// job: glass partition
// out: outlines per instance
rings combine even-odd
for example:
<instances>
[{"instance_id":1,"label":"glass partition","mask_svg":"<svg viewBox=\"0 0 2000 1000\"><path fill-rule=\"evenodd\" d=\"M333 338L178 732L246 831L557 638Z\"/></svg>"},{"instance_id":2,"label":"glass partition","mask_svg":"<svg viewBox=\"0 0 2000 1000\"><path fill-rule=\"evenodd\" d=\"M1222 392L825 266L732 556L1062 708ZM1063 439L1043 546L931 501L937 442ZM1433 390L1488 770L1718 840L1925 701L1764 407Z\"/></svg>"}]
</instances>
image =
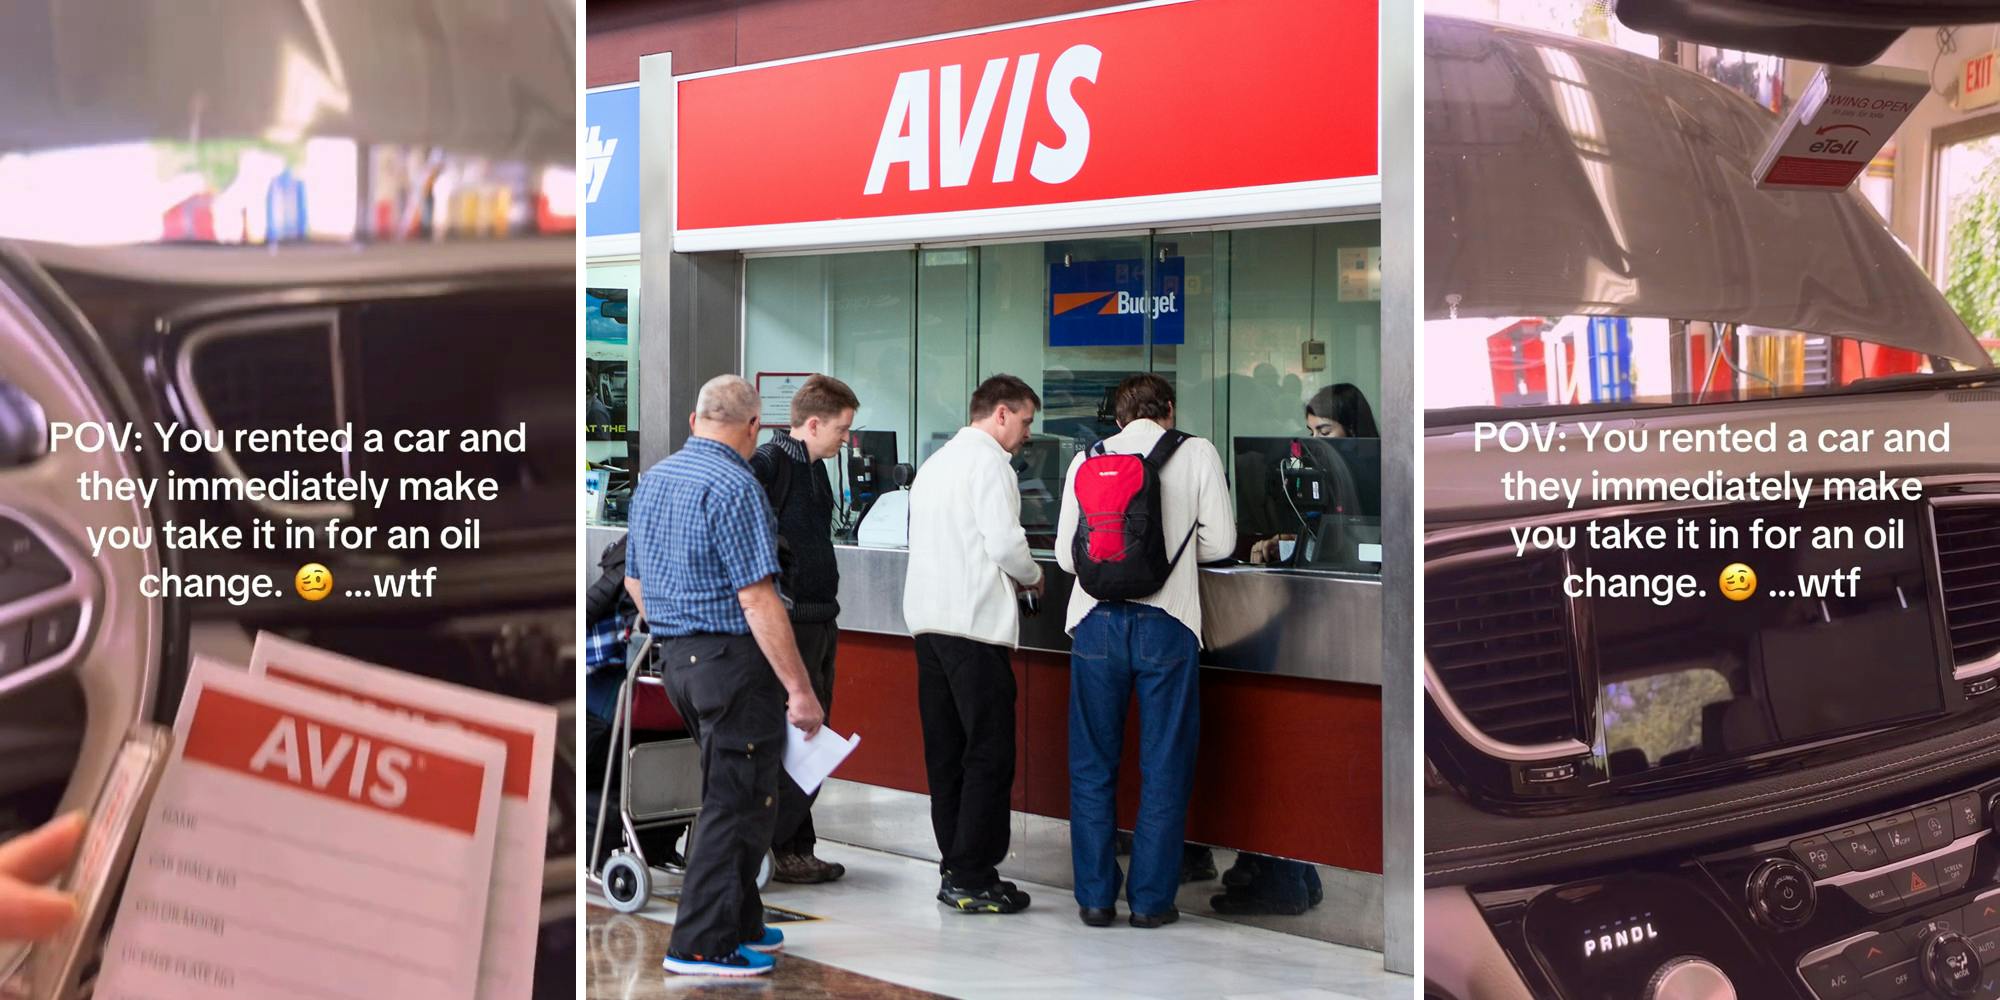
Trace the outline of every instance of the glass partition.
<instances>
[{"instance_id":1,"label":"glass partition","mask_svg":"<svg viewBox=\"0 0 2000 1000\"><path fill-rule=\"evenodd\" d=\"M828 465L841 502L835 537L864 544L898 544L898 531L861 528L875 500L895 487L897 463L917 468L967 421L967 397L980 379L1003 371L1025 379L1045 401L1035 434L1013 463L1021 483L1023 523L1038 550L1052 547L1067 467L1076 454L1117 431L1109 396L1120 380L1136 372L1160 373L1177 388L1177 427L1214 441L1226 464L1239 514L1239 559L1263 565L1372 574L1379 571L1379 447L1371 411L1380 387L1379 222L1369 221L1185 232L845 254L751 257L745 273L745 372L752 380L818 371L846 380L862 400L851 447ZM1307 418L1316 398L1324 409L1337 390L1350 427Z\"/></svg>"}]
</instances>

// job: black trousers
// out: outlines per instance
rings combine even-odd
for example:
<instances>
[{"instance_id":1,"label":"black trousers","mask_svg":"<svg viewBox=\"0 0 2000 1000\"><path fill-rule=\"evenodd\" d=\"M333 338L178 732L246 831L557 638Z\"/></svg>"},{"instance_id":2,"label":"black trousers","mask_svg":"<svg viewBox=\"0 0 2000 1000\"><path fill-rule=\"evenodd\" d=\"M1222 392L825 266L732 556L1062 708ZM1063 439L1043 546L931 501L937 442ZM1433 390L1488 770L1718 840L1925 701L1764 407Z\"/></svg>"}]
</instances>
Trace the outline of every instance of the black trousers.
<instances>
[{"instance_id":1,"label":"black trousers","mask_svg":"<svg viewBox=\"0 0 2000 1000\"><path fill-rule=\"evenodd\" d=\"M834 621L819 623L792 623L798 647L811 685L828 720L831 714L838 627ZM818 791L808 797L788 775L781 779L778 815L773 845L778 854L812 855L817 844L810 811Z\"/></svg>"},{"instance_id":2,"label":"black trousers","mask_svg":"<svg viewBox=\"0 0 2000 1000\"><path fill-rule=\"evenodd\" d=\"M726 956L762 934L763 909L755 878L773 836L785 741L786 701L783 689L752 636L702 635L665 639L662 654L667 693L700 744L703 771L702 806L695 828L670 948L681 954L708 957Z\"/></svg>"},{"instance_id":3,"label":"black trousers","mask_svg":"<svg viewBox=\"0 0 2000 1000\"><path fill-rule=\"evenodd\" d=\"M958 637L927 633L914 637L918 669L918 695L934 830L941 854L941 872L955 888L977 891L998 881L997 865L1006 857L1010 840L1010 798L1016 755L1015 718L1016 685L1007 648Z\"/></svg>"}]
</instances>

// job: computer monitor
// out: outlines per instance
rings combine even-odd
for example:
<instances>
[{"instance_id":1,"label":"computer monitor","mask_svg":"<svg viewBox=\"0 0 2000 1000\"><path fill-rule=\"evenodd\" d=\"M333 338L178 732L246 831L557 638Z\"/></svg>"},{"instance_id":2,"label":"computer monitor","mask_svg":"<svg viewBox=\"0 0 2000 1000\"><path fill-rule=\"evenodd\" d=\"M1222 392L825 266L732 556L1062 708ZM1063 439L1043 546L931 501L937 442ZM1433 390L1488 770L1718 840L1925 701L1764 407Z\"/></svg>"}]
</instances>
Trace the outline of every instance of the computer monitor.
<instances>
[{"instance_id":1,"label":"computer monitor","mask_svg":"<svg viewBox=\"0 0 2000 1000\"><path fill-rule=\"evenodd\" d=\"M858 430L850 433L844 456L844 501L850 523L857 523L879 496L897 489L892 474L897 461L896 432L881 430Z\"/></svg>"},{"instance_id":2,"label":"computer monitor","mask_svg":"<svg viewBox=\"0 0 2000 1000\"><path fill-rule=\"evenodd\" d=\"M1031 548L1052 548L1058 518L1066 468L1063 456L1064 440L1054 435L1033 433L1018 454L1012 457L1010 463L1017 476L1021 501L1021 524L1030 537Z\"/></svg>"},{"instance_id":3,"label":"computer monitor","mask_svg":"<svg viewBox=\"0 0 2000 1000\"><path fill-rule=\"evenodd\" d=\"M1301 540L1291 564L1319 568L1359 568L1371 561L1356 555L1379 544L1380 494L1380 441L1371 438L1267 437L1242 436L1234 439L1239 537L1250 538L1293 537Z\"/></svg>"}]
</instances>

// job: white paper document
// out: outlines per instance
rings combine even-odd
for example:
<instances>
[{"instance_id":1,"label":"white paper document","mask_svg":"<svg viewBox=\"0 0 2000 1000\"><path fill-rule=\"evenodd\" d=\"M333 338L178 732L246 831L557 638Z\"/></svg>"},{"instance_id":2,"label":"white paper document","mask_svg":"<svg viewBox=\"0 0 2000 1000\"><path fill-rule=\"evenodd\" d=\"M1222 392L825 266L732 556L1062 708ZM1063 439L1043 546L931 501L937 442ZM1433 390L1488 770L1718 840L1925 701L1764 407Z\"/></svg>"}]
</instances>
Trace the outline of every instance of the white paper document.
<instances>
[{"instance_id":1,"label":"white paper document","mask_svg":"<svg viewBox=\"0 0 2000 1000\"><path fill-rule=\"evenodd\" d=\"M491 875L506 750L496 739L427 725L197 657L179 709L171 752L146 816L94 992L100 1000L233 997L295 997L327 1000L475 997L482 944L481 926L464 915L485 912Z\"/></svg>"},{"instance_id":2,"label":"white paper document","mask_svg":"<svg viewBox=\"0 0 2000 1000\"><path fill-rule=\"evenodd\" d=\"M250 672L345 698L429 725L476 733L501 742L506 752L480 971L478 1000L527 1000L531 994L542 903L551 781L559 713L552 707L431 679L345 657L267 633L259 633L252 655Z\"/></svg>"},{"instance_id":3,"label":"white paper document","mask_svg":"<svg viewBox=\"0 0 2000 1000\"><path fill-rule=\"evenodd\" d=\"M788 725L788 737L783 763L785 770L806 794L811 795L860 743L859 734L842 737L824 725L809 739L800 728Z\"/></svg>"}]
</instances>

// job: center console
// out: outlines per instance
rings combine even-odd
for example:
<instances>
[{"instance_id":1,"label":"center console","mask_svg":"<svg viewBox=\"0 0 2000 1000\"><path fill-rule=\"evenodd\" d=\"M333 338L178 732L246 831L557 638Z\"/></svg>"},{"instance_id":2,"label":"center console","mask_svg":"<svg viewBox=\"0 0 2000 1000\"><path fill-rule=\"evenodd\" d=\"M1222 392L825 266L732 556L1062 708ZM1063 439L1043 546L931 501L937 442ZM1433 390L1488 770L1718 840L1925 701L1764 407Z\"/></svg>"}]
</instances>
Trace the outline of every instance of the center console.
<instances>
[{"instance_id":1,"label":"center console","mask_svg":"<svg viewBox=\"0 0 2000 1000\"><path fill-rule=\"evenodd\" d=\"M1899 1000L1906 997L2000 1000L2000 783L1952 789L1888 812L1845 816L1837 826L1791 831L1780 837L1555 886L1477 891L1473 896L1535 995L1578 1000L1728 1000L1735 997L1810 1000Z\"/></svg>"}]
</instances>

